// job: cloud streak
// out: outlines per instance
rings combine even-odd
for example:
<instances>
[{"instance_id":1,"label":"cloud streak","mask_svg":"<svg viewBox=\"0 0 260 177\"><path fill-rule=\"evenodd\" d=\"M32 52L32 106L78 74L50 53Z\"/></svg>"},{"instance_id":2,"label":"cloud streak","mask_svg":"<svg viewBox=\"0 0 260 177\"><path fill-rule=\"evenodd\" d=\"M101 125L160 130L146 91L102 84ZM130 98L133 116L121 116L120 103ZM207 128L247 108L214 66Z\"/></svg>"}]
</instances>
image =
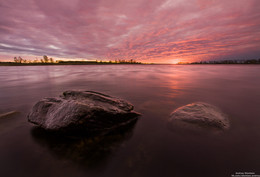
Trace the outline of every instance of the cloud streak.
<instances>
[{"instance_id":1,"label":"cloud streak","mask_svg":"<svg viewBox=\"0 0 260 177\"><path fill-rule=\"evenodd\" d=\"M146 62L163 62L186 61L203 60L214 59L260 57L260 1L256 0L233 0L229 1L219 0L199 0L195 1L181 0L68 0L25 0L21 1L11 0L0 0L0 59L7 58L9 59L16 55L35 56L49 55L53 57L62 58L68 58L103 59L107 60L112 59L133 59Z\"/></svg>"}]
</instances>

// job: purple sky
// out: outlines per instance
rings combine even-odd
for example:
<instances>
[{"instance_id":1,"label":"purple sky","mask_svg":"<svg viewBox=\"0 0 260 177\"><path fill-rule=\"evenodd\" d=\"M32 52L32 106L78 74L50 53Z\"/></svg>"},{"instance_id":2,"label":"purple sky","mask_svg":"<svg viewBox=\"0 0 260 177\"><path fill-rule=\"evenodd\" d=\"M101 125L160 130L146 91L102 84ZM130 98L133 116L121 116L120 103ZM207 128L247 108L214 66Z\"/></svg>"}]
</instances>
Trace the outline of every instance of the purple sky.
<instances>
[{"instance_id":1,"label":"purple sky","mask_svg":"<svg viewBox=\"0 0 260 177\"><path fill-rule=\"evenodd\" d=\"M28 59L42 58L42 55L47 55L56 59L82 59L97 60L133 59L144 62L172 63L182 61L193 61L208 60L260 58L260 0L0 0L0 60L12 60L14 56L21 56Z\"/></svg>"}]
</instances>

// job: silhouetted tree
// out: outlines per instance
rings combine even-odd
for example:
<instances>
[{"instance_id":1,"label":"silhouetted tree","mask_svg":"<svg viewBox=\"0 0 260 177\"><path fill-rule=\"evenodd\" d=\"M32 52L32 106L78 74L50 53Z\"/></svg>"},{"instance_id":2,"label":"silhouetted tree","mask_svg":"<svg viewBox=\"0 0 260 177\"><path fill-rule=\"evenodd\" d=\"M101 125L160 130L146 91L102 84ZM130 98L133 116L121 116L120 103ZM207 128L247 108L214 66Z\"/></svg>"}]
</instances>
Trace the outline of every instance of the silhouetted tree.
<instances>
[{"instance_id":1,"label":"silhouetted tree","mask_svg":"<svg viewBox=\"0 0 260 177\"><path fill-rule=\"evenodd\" d=\"M18 63L18 61L17 57L14 57L14 62L17 63Z\"/></svg>"},{"instance_id":2,"label":"silhouetted tree","mask_svg":"<svg viewBox=\"0 0 260 177\"><path fill-rule=\"evenodd\" d=\"M54 62L53 58L51 58L49 59L51 63L55 63Z\"/></svg>"},{"instance_id":3,"label":"silhouetted tree","mask_svg":"<svg viewBox=\"0 0 260 177\"><path fill-rule=\"evenodd\" d=\"M18 62L21 63L23 62L22 56L21 58L19 55L18 60Z\"/></svg>"},{"instance_id":4,"label":"silhouetted tree","mask_svg":"<svg viewBox=\"0 0 260 177\"><path fill-rule=\"evenodd\" d=\"M45 63L48 63L49 60L46 54L45 56L44 54L43 59Z\"/></svg>"}]
</instances>

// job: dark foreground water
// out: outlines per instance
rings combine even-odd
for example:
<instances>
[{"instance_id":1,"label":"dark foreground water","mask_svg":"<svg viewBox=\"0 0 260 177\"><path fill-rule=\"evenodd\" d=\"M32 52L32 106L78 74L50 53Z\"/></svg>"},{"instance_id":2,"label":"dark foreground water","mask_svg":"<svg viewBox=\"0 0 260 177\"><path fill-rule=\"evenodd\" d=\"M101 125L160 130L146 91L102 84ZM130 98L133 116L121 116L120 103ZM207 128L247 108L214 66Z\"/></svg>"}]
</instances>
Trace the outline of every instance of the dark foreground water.
<instances>
[{"instance_id":1,"label":"dark foreground water","mask_svg":"<svg viewBox=\"0 0 260 177\"><path fill-rule=\"evenodd\" d=\"M15 176L20 177L86 177L200 177L228 177L240 172L250 172L260 175L260 66L254 65L189 65L185 66L163 65L95 65L91 66L36 66L0 67L0 114L11 111L18 111L19 113L13 116L0 119L0 176L7 177ZM135 110L143 114L139 120L133 125L124 130L105 136L99 136L73 140L59 139L43 134L28 123L26 117L32 106L41 98L56 96L69 89L84 90L93 90L128 100L135 105ZM167 128L167 121L171 112L178 107L197 101L202 101L215 105L228 115L231 125L229 130L220 134L180 132Z\"/></svg>"}]
</instances>

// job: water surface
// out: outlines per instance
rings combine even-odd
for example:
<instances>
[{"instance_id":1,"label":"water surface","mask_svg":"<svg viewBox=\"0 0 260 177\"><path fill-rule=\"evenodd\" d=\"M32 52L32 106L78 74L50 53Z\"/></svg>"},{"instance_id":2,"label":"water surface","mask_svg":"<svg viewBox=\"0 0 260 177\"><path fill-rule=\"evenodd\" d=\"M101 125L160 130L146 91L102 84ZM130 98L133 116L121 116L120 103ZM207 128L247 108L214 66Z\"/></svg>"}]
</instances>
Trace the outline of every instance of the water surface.
<instances>
[{"instance_id":1,"label":"water surface","mask_svg":"<svg viewBox=\"0 0 260 177\"><path fill-rule=\"evenodd\" d=\"M9 117L0 119L0 170L1 176L51 176L79 177L83 176L104 177L156 177L160 176L167 177L188 177L192 176L205 177L221 177L230 176L236 172L254 172L260 175L260 134L259 130L260 124L260 66L255 65L110 65L88 65L84 66L22 66L0 67L0 114L10 111L19 111L19 114ZM56 96L69 89L84 90L91 90L100 92L125 99L135 105L135 110L143 114L136 123L126 129L107 136L91 137L78 140L66 140L44 135L27 122L27 115L33 105L42 98ZM215 105L228 115L231 125L229 130L220 134L196 134L174 131L167 128L167 121L171 112L179 107L197 101L202 101Z\"/></svg>"}]
</instances>

